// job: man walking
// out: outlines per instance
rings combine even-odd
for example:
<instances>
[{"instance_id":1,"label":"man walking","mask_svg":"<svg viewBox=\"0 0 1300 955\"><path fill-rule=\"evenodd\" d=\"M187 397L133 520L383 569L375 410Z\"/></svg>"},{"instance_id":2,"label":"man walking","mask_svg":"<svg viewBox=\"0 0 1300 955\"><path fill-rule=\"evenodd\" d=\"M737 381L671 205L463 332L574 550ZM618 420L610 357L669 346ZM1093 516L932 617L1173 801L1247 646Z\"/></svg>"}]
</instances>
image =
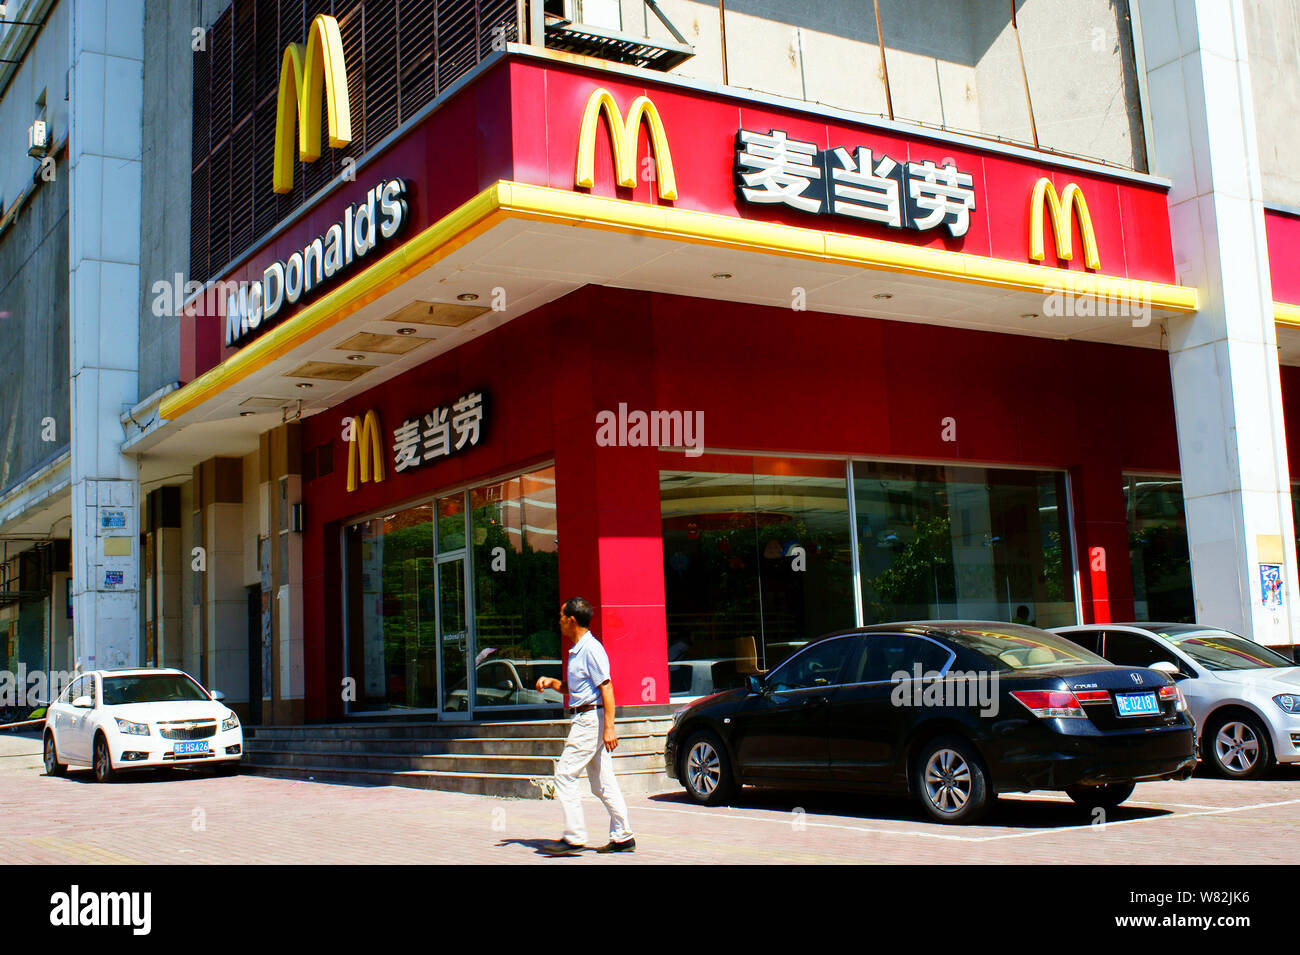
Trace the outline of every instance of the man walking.
<instances>
[{"instance_id":1,"label":"man walking","mask_svg":"<svg viewBox=\"0 0 1300 955\"><path fill-rule=\"evenodd\" d=\"M577 781L585 768L592 792L602 801L610 816L610 842L595 851L603 853L635 850L635 841L627 820L627 808L614 772L612 754L618 743L615 725L615 705L607 655L602 645L588 628L593 616L593 607L584 598L574 596L560 607L560 627L562 635L571 645L568 655L567 677L572 725L555 771L556 794L564 810L565 830L561 840L544 845L540 851L550 855L572 855L585 848L586 832ZM563 690L561 681L551 677L539 677L536 690Z\"/></svg>"}]
</instances>

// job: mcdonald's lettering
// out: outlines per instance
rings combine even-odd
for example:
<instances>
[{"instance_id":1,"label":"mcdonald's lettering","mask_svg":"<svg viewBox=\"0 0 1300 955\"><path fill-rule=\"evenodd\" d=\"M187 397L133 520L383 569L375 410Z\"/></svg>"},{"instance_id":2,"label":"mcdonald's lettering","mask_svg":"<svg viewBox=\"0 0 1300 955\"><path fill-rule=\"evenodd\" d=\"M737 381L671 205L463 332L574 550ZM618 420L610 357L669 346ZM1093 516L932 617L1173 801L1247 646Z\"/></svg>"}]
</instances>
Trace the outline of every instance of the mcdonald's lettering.
<instances>
[{"instance_id":1,"label":"mcdonald's lettering","mask_svg":"<svg viewBox=\"0 0 1300 955\"><path fill-rule=\"evenodd\" d=\"M296 125L299 155L303 162L313 162L321 156L320 121L323 91L330 147L348 146L352 139L346 68L339 25L334 17L320 13L309 26L306 44L289 43L285 48L282 59L279 82L273 163L273 192L287 193L293 190L293 139Z\"/></svg>"},{"instance_id":2,"label":"mcdonald's lettering","mask_svg":"<svg viewBox=\"0 0 1300 955\"><path fill-rule=\"evenodd\" d=\"M677 194L673 165L665 131L658 110L647 96L639 96L634 100L624 119L612 94L604 88L598 88L590 95L583 116L579 137L575 182L578 187L591 189L594 184L595 138L601 115L605 118L611 143L617 184L631 189L636 186L637 156L642 119L648 122L656 169L656 177L659 198L675 201Z\"/></svg>"},{"instance_id":3,"label":"mcdonald's lettering","mask_svg":"<svg viewBox=\"0 0 1300 955\"><path fill-rule=\"evenodd\" d=\"M1094 270L1101 268L1095 234L1087 205L1081 190L1076 183L1069 183L1059 197L1048 177L1041 177L1034 185L1030 202L1030 258L1039 261L1045 260L1043 232L1043 209L1047 207L1054 235L1057 258L1067 261L1073 259L1072 217L1078 221L1083 244L1084 262L1087 268Z\"/></svg>"},{"instance_id":4,"label":"mcdonald's lettering","mask_svg":"<svg viewBox=\"0 0 1300 955\"><path fill-rule=\"evenodd\" d=\"M358 483L382 483L385 479L383 460L384 456L383 435L376 412L372 409L366 411L358 423L354 423L352 438L349 442L347 482L346 486L348 493L357 490Z\"/></svg>"}]
</instances>

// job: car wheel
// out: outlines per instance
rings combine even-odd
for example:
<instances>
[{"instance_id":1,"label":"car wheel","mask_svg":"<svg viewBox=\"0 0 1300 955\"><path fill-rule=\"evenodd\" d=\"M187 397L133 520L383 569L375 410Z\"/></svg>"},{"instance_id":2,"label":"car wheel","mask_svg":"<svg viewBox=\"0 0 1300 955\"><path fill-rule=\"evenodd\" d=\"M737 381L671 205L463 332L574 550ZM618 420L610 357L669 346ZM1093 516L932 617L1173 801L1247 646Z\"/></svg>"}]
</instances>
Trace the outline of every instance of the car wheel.
<instances>
[{"instance_id":1,"label":"car wheel","mask_svg":"<svg viewBox=\"0 0 1300 955\"><path fill-rule=\"evenodd\" d=\"M1221 777L1236 779L1259 779L1272 765L1272 756L1268 733L1255 717L1230 713L1213 718L1202 736L1203 757Z\"/></svg>"},{"instance_id":2,"label":"car wheel","mask_svg":"<svg viewBox=\"0 0 1300 955\"><path fill-rule=\"evenodd\" d=\"M691 735L682 750L681 779L684 787L693 800L704 805L717 805L726 801L732 793L734 784L724 745L715 733L708 731L701 731Z\"/></svg>"},{"instance_id":3,"label":"car wheel","mask_svg":"<svg viewBox=\"0 0 1300 955\"><path fill-rule=\"evenodd\" d=\"M101 736L96 736L93 752L93 768L96 781L102 783L115 782L116 774L112 766L110 753L105 739Z\"/></svg>"},{"instance_id":4,"label":"car wheel","mask_svg":"<svg viewBox=\"0 0 1300 955\"><path fill-rule=\"evenodd\" d=\"M44 738L43 755L44 768L46 776L63 776L68 766L58 761L56 746L52 733L46 733Z\"/></svg>"},{"instance_id":5,"label":"car wheel","mask_svg":"<svg viewBox=\"0 0 1300 955\"><path fill-rule=\"evenodd\" d=\"M913 787L928 815L937 821L950 824L966 824L974 821L987 812L992 802L983 765L973 745L961 737L947 736L932 741L925 746L915 763L913 774Z\"/></svg>"},{"instance_id":6,"label":"car wheel","mask_svg":"<svg viewBox=\"0 0 1300 955\"><path fill-rule=\"evenodd\" d=\"M1093 786L1075 786L1067 787L1065 792L1076 804L1088 810L1116 808L1131 796L1135 788L1135 783L1117 783Z\"/></svg>"}]
</instances>

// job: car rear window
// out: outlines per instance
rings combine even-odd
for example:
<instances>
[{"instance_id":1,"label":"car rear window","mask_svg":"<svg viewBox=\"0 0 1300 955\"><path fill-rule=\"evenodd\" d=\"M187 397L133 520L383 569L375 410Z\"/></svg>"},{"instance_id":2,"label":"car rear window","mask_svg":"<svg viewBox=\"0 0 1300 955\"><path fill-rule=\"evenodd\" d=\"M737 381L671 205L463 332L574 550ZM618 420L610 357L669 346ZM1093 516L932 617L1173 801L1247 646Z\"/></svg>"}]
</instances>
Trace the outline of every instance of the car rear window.
<instances>
[{"instance_id":1,"label":"car rear window","mask_svg":"<svg viewBox=\"0 0 1300 955\"><path fill-rule=\"evenodd\" d=\"M949 640L983 656L1000 669L1018 670L1067 665L1107 664L1107 660L1063 637L1031 627L1008 624L975 627L945 628L941 631Z\"/></svg>"},{"instance_id":2,"label":"car rear window","mask_svg":"<svg viewBox=\"0 0 1300 955\"><path fill-rule=\"evenodd\" d=\"M103 678L105 705L117 705L139 703L181 701L198 701L209 700L208 696L194 680L182 674L146 674L129 676L112 676Z\"/></svg>"}]
</instances>

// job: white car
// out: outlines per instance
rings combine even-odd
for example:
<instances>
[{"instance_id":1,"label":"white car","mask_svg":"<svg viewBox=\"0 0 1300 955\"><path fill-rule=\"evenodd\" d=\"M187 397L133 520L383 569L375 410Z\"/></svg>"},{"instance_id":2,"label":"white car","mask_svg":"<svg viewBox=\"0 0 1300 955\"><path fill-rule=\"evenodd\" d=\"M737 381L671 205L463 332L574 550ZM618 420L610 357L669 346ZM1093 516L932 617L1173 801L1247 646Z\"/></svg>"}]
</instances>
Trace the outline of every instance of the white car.
<instances>
[{"instance_id":1,"label":"white car","mask_svg":"<svg viewBox=\"0 0 1300 955\"><path fill-rule=\"evenodd\" d=\"M1164 670L1176 680L1196 724L1200 757L1220 775L1234 779L1259 778L1276 763L1300 763L1300 666L1255 642L1221 629L1191 624L1131 623L1064 627L1053 630L1116 664Z\"/></svg>"},{"instance_id":2,"label":"white car","mask_svg":"<svg viewBox=\"0 0 1300 955\"><path fill-rule=\"evenodd\" d=\"M237 769L243 750L242 730L237 715L182 670L152 668L89 671L77 677L47 708L43 750L46 775L61 775L70 766L89 766L99 782L109 782L120 770L203 763L218 765L227 770Z\"/></svg>"}]
</instances>

